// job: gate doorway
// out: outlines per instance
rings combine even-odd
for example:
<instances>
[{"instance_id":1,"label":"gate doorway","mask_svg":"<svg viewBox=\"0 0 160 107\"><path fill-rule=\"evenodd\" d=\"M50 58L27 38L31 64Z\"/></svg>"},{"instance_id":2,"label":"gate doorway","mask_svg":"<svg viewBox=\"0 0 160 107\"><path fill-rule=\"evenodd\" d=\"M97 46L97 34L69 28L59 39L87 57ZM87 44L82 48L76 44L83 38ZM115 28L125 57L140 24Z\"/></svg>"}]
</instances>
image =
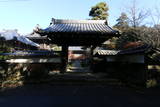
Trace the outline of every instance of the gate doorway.
<instances>
[{"instance_id":1,"label":"gate doorway","mask_svg":"<svg viewBox=\"0 0 160 107\"><path fill-rule=\"evenodd\" d=\"M69 47L68 60L67 72L90 72L90 63L89 65L90 59L89 59L90 57L90 51L87 49L83 49L85 48L78 46L80 47Z\"/></svg>"}]
</instances>

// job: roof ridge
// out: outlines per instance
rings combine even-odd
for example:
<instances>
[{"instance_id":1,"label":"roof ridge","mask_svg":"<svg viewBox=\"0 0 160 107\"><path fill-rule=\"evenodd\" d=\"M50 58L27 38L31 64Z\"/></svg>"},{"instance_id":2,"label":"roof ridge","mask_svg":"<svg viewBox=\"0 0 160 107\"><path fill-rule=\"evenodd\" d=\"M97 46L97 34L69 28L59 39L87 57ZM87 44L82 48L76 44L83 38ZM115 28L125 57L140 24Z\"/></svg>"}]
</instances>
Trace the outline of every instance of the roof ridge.
<instances>
[{"instance_id":1,"label":"roof ridge","mask_svg":"<svg viewBox=\"0 0 160 107\"><path fill-rule=\"evenodd\" d=\"M82 20L68 19L69 20L65 19L56 19L52 18L52 23L55 24L75 24L73 23L78 24L105 24L106 20Z\"/></svg>"}]
</instances>

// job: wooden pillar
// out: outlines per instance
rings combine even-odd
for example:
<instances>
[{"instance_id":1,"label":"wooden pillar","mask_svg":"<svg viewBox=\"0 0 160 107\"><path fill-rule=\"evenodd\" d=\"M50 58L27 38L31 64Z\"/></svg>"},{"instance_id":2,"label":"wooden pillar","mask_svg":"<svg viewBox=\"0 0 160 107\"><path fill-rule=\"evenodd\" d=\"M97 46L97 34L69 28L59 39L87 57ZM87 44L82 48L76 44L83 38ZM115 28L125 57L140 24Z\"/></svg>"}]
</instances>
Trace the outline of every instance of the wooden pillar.
<instances>
[{"instance_id":1,"label":"wooden pillar","mask_svg":"<svg viewBox=\"0 0 160 107\"><path fill-rule=\"evenodd\" d=\"M93 51L95 48L95 46L91 46L90 55L90 70L93 71Z\"/></svg>"},{"instance_id":2,"label":"wooden pillar","mask_svg":"<svg viewBox=\"0 0 160 107\"><path fill-rule=\"evenodd\" d=\"M63 45L62 48L61 58L62 62L61 73L65 73L67 69L68 59L68 46L67 45Z\"/></svg>"}]
</instances>

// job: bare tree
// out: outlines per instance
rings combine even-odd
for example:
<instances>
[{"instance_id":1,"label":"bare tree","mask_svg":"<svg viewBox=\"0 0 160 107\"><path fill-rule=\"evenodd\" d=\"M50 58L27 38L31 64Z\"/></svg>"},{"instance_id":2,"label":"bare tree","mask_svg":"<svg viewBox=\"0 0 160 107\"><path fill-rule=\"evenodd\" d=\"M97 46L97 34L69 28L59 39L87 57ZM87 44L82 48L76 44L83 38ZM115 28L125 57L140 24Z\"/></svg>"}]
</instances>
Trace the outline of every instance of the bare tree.
<instances>
[{"instance_id":1,"label":"bare tree","mask_svg":"<svg viewBox=\"0 0 160 107\"><path fill-rule=\"evenodd\" d=\"M160 7L159 9L156 5L154 9L152 9L152 11L150 13L151 21L152 19L152 24L154 29L157 30L158 33L160 33Z\"/></svg>"},{"instance_id":2,"label":"bare tree","mask_svg":"<svg viewBox=\"0 0 160 107\"><path fill-rule=\"evenodd\" d=\"M128 16L130 24L131 24L131 26L135 27L133 28L140 26L147 17L149 15L149 11L148 11L141 9L138 8L137 5L138 4L136 0L133 0L131 4L127 9Z\"/></svg>"},{"instance_id":3,"label":"bare tree","mask_svg":"<svg viewBox=\"0 0 160 107\"><path fill-rule=\"evenodd\" d=\"M155 25L160 24L160 9L159 11L160 7L159 9L156 5L155 8L151 9L150 15L153 23Z\"/></svg>"}]
</instances>

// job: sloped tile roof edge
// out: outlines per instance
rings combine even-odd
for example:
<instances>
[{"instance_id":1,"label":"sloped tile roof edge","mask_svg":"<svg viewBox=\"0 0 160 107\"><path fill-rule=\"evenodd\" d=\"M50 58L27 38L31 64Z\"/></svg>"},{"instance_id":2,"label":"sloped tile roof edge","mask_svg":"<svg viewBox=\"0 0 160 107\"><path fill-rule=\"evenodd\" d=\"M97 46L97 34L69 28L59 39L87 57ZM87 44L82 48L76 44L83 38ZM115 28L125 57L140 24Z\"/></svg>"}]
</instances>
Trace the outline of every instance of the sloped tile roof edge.
<instances>
[{"instance_id":1,"label":"sloped tile roof edge","mask_svg":"<svg viewBox=\"0 0 160 107\"><path fill-rule=\"evenodd\" d=\"M115 30L110 27L106 24L106 20L71 20L57 19L53 19L52 17L52 20L49 27L48 27L44 29L38 29L40 30L36 33L41 33L45 35L45 34L50 33L67 33L65 32L70 33L88 33L105 34L119 34L118 31Z\"/></svg>"},{"instance_id":2,"label":"sloped tile roof edge","mask_svg":"<svg viewBox=\"0 0 160 107\"><path fill-rule=\"evenodd\" d=\"M134 48L123 50L110 50L100 49L96 49L93 54L96 55L96 54L101 55L122 55L129 54L140 53L144 52L145 53L151 49L152 48L148 45L141 45L143 46L139 46Z\"/></svg>"},{"instance_id":3,"label":"sloped tile roof edge","mask_svg":"<svg viewBox=\"0 0 160 107\"><path fill-rule=\"evenodd\" d=\"M74 24L72 23L81 24L94 24L92 23L97 24L105 24L106 20L82 20L68 19L69 20L65 19L56 19L52 18L52 24L72 24L70 23Z\"/></svg>"}]
</instances>

